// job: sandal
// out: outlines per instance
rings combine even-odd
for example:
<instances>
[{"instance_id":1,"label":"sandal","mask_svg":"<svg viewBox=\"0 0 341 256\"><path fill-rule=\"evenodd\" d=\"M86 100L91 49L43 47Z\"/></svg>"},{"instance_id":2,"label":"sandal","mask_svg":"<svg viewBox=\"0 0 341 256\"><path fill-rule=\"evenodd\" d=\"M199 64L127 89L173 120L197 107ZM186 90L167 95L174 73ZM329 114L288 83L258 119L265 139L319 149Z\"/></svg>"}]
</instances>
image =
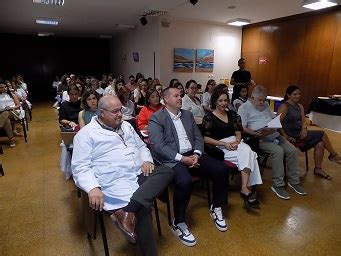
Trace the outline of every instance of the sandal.
<instances>
[{"instance_id":1,"label":"sandal","mask_svg":"<svg viewBox=\"0 0 341 256\"><path fill-rule=\"evenodd\" d=\"M328 174L323 171L325 170L323 170L320 168L314 168L314 175L318 176L327 180L331 180L333 178ZM316 170L320 170L320 172L316 172Z\"/></svg>"},{"instance_id":2,"label":"sandal","mask_svg":"<svg viewBox=\"0 0 341 256\"><path fill-rule=\"evenodd\" d=\"M259 204L261 203L256 199L251 199L252 195L253 197L254 192L250 193L247 195L241 192L240 191L240 195L244 202L245 207L250 208L256 209L260 209Z\"/></svg>"},{"instance_id":3,"label":"sandal","mask_svg":"<svg viewBox=\"0 0 341 256\"><path fill-rule=\"evenodd\" d=\"M329 160L335 162L339 164L341 164L341 158L337 153L334 155L329 155L328 158Z\"/></svg>"}]
</instances>

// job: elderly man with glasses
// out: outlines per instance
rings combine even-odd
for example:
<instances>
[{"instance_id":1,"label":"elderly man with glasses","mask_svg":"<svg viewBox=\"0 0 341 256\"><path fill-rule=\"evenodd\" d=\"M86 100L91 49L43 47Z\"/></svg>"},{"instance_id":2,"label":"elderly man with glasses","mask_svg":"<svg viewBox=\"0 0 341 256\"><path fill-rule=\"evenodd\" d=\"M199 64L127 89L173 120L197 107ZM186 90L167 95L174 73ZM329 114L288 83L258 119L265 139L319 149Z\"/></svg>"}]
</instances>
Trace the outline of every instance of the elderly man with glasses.
<instances>
[{"instance_id":1,"label":"elderly man with glasses","mask_svg":"<svg viewBox=\"0 0 341 256\"><path fill-rule=\"evenodd\" d=\"M139 244L143 255L156 255L157 252L152 230L150 214L150 208L156 196L163 192L172 179L174 173L169 167L163 166L155 167L149 150L128 122L122 121L121 103L117 97L107 95L100 99L98 106L99 112L98 116L93 117L90 123L80 130L74 139L74 147L72 161L72 167L73 175L76 185L88 193L90 206L97 210L104 210L110 213L113 221L122 232L128 241Z\"/></svg>"}]
</instances>

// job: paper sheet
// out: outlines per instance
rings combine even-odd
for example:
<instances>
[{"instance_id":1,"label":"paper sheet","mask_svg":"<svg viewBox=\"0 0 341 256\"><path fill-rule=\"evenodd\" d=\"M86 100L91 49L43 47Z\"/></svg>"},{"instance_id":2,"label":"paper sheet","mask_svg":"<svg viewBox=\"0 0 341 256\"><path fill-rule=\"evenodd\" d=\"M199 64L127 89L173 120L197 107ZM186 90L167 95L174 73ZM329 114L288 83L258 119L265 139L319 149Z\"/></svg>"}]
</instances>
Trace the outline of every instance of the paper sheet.
<instances>
[{"instance_id":1,"label":"paper sheet","mask_svg":"<svg viewBox=\"0 0 341 256\"><path fill-rule=\"evenodd\" d=\"M281 114L279 114L279 115L270 121L265 127L267 128L271 128L275 129L282 128L281 121L280 123L280 118Z\"/></svg>"}]
</instances>

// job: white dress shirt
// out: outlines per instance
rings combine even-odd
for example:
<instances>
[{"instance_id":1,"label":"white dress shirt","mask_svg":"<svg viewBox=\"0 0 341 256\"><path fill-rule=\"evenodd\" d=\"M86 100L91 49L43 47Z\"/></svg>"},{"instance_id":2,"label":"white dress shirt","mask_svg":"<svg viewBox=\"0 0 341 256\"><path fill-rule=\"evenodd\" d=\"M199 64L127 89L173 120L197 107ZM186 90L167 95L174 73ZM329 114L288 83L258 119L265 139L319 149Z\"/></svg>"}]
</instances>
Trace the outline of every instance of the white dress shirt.
<instances>
[{"instance_id":1,"label":"white dress shirt","mask_svg":"<svg viewBox=\"0 0 341 256\"><path fill-rule=\"evenodd\" d=\"M180 118L181 116L181 111L179 111L177 115L175 115L166 108L172 120L176 130L178 137L179 141L179 145L180 149L179 148L179 153L176 154L175 159L176 160L181 162L182 154L192 150L193 148L188 138L186 131ZM199 156L203 153L201 151L197 150L193 151L198 154Z\"/></svg>"}]
</instances>

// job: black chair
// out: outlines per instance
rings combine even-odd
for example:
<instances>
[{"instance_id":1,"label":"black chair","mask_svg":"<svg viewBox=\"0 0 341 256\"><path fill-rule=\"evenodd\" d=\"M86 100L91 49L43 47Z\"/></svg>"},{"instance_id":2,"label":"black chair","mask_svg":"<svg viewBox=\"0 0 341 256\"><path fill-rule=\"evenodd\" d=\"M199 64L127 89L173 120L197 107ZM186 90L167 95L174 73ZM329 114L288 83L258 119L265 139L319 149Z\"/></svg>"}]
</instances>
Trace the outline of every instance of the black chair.
<instances>
[{"instance_id":1,"label":"black chair","mask_svg":"<svg viewBox=\"0 0 341 256\"><path fill-rule=\"evenodd\" d=\"M0 172L1 176L4 176L5 175L4 172L2 165L2 163L0 163ZM3 150L2 146L0 144L0 155L2 155L4 153Z\"/></svg>"},{"instance_id":2,"label":"black chair","mask_svg":"<svg viewBox=\"0 0 341 256\"><path fill-rule=\"evenodd\" d=\"M82 212L86 227L88 239L97 239L97 226L99 222L102 237L104 252L105 250L105 256L109 256L109 250L104 222L104 215L110 216L109 212L104 211L94 210L90 208L88 196L86 192L78 188L77 187L77 192L78 198L81 198L81 204ZM157 204L157 200L155 198L153 205L155 214L158 233L159 236L162 236L161 227L159 216L159 212ZM167 193L167 210L168 216L170 216L170 210L168 193L168 189L164 192ZM171 226L171 221L169 217L168 221Z\"/></svg>"}]
</instances>

